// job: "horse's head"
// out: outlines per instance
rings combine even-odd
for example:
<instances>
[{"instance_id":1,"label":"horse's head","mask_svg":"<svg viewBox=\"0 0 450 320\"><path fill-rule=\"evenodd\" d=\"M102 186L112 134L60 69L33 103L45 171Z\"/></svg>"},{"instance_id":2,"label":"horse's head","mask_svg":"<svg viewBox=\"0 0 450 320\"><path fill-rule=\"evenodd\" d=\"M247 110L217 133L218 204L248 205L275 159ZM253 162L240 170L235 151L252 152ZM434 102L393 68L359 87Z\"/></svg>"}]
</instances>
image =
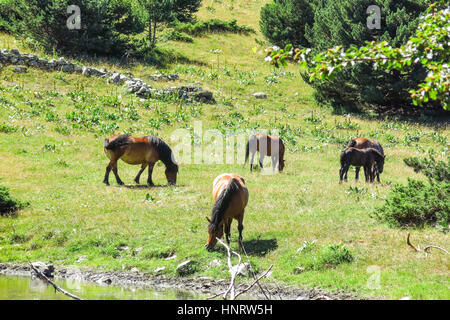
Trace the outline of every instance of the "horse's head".
<instances>
[{"instance_id":1,"label":"horse's head","mask_svg":"<svg viewBox=\"0 0 450 320\"><path fill-rule=\"evenodd\" d=\"M377 162L377 167L380 174L382 173L384 168L385 156L381 156Z\"/></svg>"},{"instance_id":2,"label":"horse's head","mask_svg":"<svg viewBox=\"0 0 450 320\"><path fill-rule=\"evenodd\" d=\"M166 168L165 173L167 180L169 185L176 185L178 169L178 166L171 168Z\"/></svg>"},{"instance_id":3,"label":"horse's head","mask_svg":"<svg viewBox=\"0 0 450 320\"><path fill-rule=\"evenodd\" d=\"M217 242L217 238L221 238L223 235L223 225L222 223L217 226L214 226L211 222L211 221L207 216L206 218L209 223L208 230L209 235L208 239L208 243L205 246L208 251L211 251L215 246Z\"/></svg>"}]
</instances>

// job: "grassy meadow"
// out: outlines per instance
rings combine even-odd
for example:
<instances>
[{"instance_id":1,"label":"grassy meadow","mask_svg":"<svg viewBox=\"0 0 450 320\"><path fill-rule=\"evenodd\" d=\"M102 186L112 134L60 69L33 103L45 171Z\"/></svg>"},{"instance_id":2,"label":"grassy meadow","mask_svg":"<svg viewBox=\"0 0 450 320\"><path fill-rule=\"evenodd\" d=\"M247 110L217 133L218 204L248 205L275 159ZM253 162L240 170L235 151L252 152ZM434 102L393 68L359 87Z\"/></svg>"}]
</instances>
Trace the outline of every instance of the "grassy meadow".
<instances>
[{"instance_id":1,"label":"grassy meadow","mask_svg":"<svg viewBox=\"0 0 450 320\"><path fill-rule=\"evenodd\" d=\"M193 43L161 42L160 47L172 50L178 58L164 70L140 63L121 65L116 60L85 58L77 60L82 64L124 72L129 71L156 88L194 83L212 91L218 104L185 103L168 99L142 100L127 92L126 87L109 84L103 79L28 68L26 73L14 73L12 65L0 69L0 184L8 187L14 197L30 203L14 217L0 217L0 262L45 261L60 265L109 270L130 270L135 267L149 273L164 265L164 275L176 277L176 265L188 259L199 262L195 276L229 277L223 248L208 253L203 246L207 240L207 220L212 208L212 180L223 172L234 172L243 176L248 186L250 197L244 220L244 243L254 268L261 272L274 264L269 281L305 287L319 287L329 291L340 290L352 292L361 297L381 297L396 299L407 296L413 299L449 299L449 258L442 251L432 251L427 258L406 245L406 235L410 231L412 242L423 247L429 244L450 248L449 235L434 227L407 230L392 228L369 216L383 202L393 184L406 182L408 177L426 179L402 163L405 157L424 156L432 149L439 160L449 154L449 119L432 119L426 116L414 119L384 118L363 114L335 114L331 108L315 104L312 90L302 79L297 65L277 70L263 61L262 46L257 43L263 39L258 30L259 8L268 1L206 0L198 15L200 21L215 17L225 20L234 19L255 29L255 34L211 34L195 38ZM158 135L170 144L170 135L178 128L193 130L194 121L201 121L203 130L214 129L224 132L243 129L265 130L278 129L287 147L285 172L274 175L266 175L241 164L181 164L176 187L167 187L162 162L155 167L153 179L158 188L135 188L133 179L140 167L119 162L119 174L127 186L118 187L112 174L108 188L102 182L108 161L103 150L103 139L115 133L130 133L137 136ZM339 154L348 141L357 135L380 140L387 156L381 184L365 184L362 171L359 182L354 182L354 171L349 171L349 183L339 184ZM317 256L322 247L342 243L353 257L353 261L330 267L322 266ZM0 47L45 55L40 50L33 51L20 40L0 33ZM151 81L148 76L159 72L180 74L180 81L167 83ZM237 249L237 224L234 220L231 231L233 249ZM259 91L266 92L268 99L258 100L251 95ZM219 268L208 266L214 258L224 262ZM318 267L299 271L298 267L309 264ZM297 251L305 242L310 245L310 250ZM373 278L379 276L379 285L370 285ZM146 182L146 171L140 182Z\"/></svg>"}]
</instances>

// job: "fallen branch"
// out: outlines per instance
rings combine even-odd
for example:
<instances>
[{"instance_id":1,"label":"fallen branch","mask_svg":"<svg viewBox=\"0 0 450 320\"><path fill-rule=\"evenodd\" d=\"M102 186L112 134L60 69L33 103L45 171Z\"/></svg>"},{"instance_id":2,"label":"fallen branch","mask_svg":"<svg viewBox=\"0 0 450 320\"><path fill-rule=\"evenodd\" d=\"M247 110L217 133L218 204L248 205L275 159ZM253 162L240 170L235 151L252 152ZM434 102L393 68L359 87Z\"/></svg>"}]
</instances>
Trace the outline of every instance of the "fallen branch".
<instances>
[{"instance_id":1,"label":"fallen branch","mask_svg":"<svg viewBox=\"0 0 450 320\"><path fill-rule=\"evenodd\" d=\"M258 283L259 285L259 280L266 276L270 271L273 266L274 265L270 265L270 267L262 274L257 278L256 277L255 281L246 288L238 293L235 297L236 298L240 295L250 290L254 285ZM264 291L263 292L265 295Z\"/></svg>"},{"instance_id":2,"label":"fallen branch","mask_svg":"<svg viewBox=\"0 0 450 320\"><path fill-rule=\"evenodd\" d=\"M449 254L449 252L445 249L441 247L433 245L427 245L423 250L426 258L430 252L430 249L433 248L438 249L446 253L447 254ZM411 247L417 252L422 252L422 251L418 245L417 247L410 242L410 233L408 233L407 238L407 244Z\"/></svg>"},{"instance_id":3,"label":"fallen branch","mask_svg":"<svg viewBox=\"0 0 450 320\"><path fill-rule=\"evenodd\" d=\"M235 280L239 271L239 267L242 260L240 255L236 251L231 251L230 247L220 240L221 239L216 238L218 242L226 248L227 252L227 256L228 260L227 261L229 269L231 276L230 284L226 290L215 295L207 298L209 300L221 296L226 300L228 295L230 294L230 300L234 300L240 295L248 291L264 277L267 275L273 266L272 264L262 275L255 279L255 281L243 290L236 293L235 286ZM233 266L231 262L231 253L235 254L239 259L237 265Z\"/></svg>"},{"instance_id":4,"label":"fallen branch","mask_svg":"<svg viewBox=\"0 0 450 320\"><path fill-rule=\"evenodd\" d=\"M53 286L55 290L60 292L69 297L76 300L84 300L68 292L61 288L57 285L40 271L36 268L29 262L28 263L33 271L35 272L38 278L48 283Z\"/></svg>"},{"instance_id":5,"label":"fallen branch","mask_svg":"<svg viewBox=\"0 0 450 320\"><path fill-rule=\"evenodd\" d=\"M410 240L410 233L408 233L407 238L407 244L411 247L417 252L420 252L421 251L420 248L418 248L411 243Z\"/></svg>"}]
</instances>

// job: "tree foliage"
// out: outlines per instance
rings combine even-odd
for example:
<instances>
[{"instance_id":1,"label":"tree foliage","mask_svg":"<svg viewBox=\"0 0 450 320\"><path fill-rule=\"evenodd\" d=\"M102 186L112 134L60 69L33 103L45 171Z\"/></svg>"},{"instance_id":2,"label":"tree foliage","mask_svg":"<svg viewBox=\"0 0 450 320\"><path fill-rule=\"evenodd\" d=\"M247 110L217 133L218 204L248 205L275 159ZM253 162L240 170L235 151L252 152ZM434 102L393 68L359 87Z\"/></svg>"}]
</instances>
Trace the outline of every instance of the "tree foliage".
<instances>
[{"instance_id":1,"label":"tree foliage","mask_svg":"<svg viewBox=\"0 0 450 320\"><path fill-rule=\"evenodd\" d=\"M357 37L360 31L345 24L348 19L341 22L342 28L334 30L334 34L341 30L340 42L333 43L321 38L318 47L324 49L328 43L336 46L326 50L318 51L314 48L292 50L292 46L277 50L268 50L270 64L277 66L285 64L288 57L292 57L300 62L308 71L308 80L312 82L323 96L330 95L335 95L343 102L352 99L367 103L386 103L399 104L402 100L401 94L407 92L407 104L422 105L432 102L439 104L445 109L449 108L449 84L450 79L448 61L450 54L448 41L449 37L450 14L448 4L443 0L429 6L425 14L420 17L415 33L408 37L406 43L402 44L405 35L400 36L402 30L406 30L412 25L405 26L399 30L394 38L386 32L379 37L380 41L365 41L365 45L360 46L354 41L347 47L348 41ZM316 39L320 33L316 24L308 33L308 39ZM335 27L334 18L330 16L323 16L324 24Z\"/></svg>"},{"instance_id":2,"label":"tree foliage","mask_svg":"<svg viewBox=\"0 0 450 320\"><path fill-rule=\"evenodd\" d=\"M302 0L274 0L274 2L266 4L261 10L260 17L260 28L263 35L273 44L280 46L284 46L290 43L299 46L307 47L311 45L305 37L305 28L313 23L313 13L310 1Z\"/></svg>"},{"instance_id":3,"label":"tree foliage","mask_svg":"<svg viewBox=\"0 0 450 320\"><path fill-rule=\"evenodd\" d=\"M13 34L31 39L40 44L49 51L55 50L70 53L76 53L80 52L93 54L110 55L122 55L126 45L126 38L119 36L138 33L143 31L144 25L141 13L134 0L28 0L3 0L0 6L0 27ZM66 10L71 4L80 7L81 19L81 29L68 29L67 24L70 15Z\"/></svg>"}]
</instances>

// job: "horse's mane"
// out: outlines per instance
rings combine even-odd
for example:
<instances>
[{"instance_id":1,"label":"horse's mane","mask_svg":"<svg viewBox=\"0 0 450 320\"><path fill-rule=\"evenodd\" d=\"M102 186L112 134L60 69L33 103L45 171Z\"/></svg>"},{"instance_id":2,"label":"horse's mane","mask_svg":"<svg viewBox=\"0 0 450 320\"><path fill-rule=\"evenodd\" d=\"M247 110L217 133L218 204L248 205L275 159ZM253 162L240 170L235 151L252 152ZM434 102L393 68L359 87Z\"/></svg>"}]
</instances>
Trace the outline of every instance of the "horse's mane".
<instances>
[{"instance_id":1,"label":"horse's mane","mask_svg":"<svg viewBox=\"0 0 450 320\"><path fill-rule=\"evenodd\" d=\"M172 151L170 147L161 139L157 137L151 136L148 137L149 144L153 145L156 149L159 155L160 160L163 162L167 169L171 172L178 172L178 166L172 159Z\"/></svg>"},{"instance_id":2,"label":"horse's mane","mask_svg":"<svg viewBox=\"0 0 450 320\"><path fill-rule=\"evenodd\" d=\"M212 231L216 231L219 226L220 222L223 220L225 213L229 206L235 192L239 190L240 185L237 179L232 178L229 184L220 194L218 198L217 198L213 207L211 221L208 228Z\"/></svg>"},{"instance_id":3,"label":"horse's mane","mask_svg":"<svg viewBox=\"0 0 450 320\"><path fill-rule=\"evenodd\" d=\"M125 145L129 144L131 143L130 136L129 134L122 134L109 143L109 139L105 139L105 143L104 144L105 148L109 150L113 150Z\"/></svg>"}]
</instances>

